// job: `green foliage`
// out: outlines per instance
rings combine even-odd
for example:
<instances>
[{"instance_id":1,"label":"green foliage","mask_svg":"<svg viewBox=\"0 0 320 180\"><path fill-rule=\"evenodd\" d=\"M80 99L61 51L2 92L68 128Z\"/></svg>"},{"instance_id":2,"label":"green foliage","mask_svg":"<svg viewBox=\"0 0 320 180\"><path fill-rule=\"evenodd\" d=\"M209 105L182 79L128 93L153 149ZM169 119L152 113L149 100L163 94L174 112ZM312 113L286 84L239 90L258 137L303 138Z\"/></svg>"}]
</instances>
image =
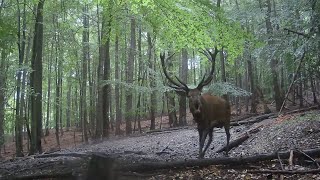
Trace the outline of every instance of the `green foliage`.
<instances>
[{"instance_id":1,"label":"green foliage","mask_svg":"<svg viewBox=\"0 0 320 180\"><path fill-rule=\"evenodd\" d=\"M229 94L228 95L240 97L249 96L251 95L251 93L245 90L235 86L233 84L226 82L228 83L223 83L219 82L221 83L214 83L210 86L209 87L208 92L209 92L216 95L221 96L225 94Z\"/></svg>"}]
</instances>

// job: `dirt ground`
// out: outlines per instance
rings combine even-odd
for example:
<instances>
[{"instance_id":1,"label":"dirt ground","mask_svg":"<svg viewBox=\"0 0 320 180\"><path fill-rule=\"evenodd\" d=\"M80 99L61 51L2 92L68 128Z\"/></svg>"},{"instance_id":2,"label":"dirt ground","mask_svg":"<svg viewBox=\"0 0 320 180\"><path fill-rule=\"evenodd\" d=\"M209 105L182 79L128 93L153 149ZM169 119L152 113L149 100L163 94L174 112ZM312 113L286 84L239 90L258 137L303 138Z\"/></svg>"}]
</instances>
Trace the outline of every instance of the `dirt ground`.
<instances>
[{"instance_id":1,"label":"dirt ground","mask_svg":"<svg viewBox=\"0 0 320 180\"><path fill-rule=\"evenodd\" d=\"M57 152L58 148L53 148L55 143L54 134L46 138L45 151L50 152L57 151L56 154L81 153L99 152L107 154L111 154L120 161L124 160L131 163L144 162L172 161L194 159L198 157L198 135L194 125L191 126L168 130L150 132L141 134L135 134L129 137L112 137L100 143L80 144L81 140L81 133L73 131L65 132L61 141L61 150ZM302 150L313 148L320 148L320 110L286 115L271 119L268 119L258 123L248 125L234 126L231 129L231 141L235 139L245 132L254 127L260 127L260 131L250 135L249 139L239 146L232 149L229 153L229 157L236 157L275 152L280 150L284 151L296 148ZM199 168L195 167L182 170L159 171L152 174L142 176L137 179L270 179L270 177L274 179L316 179L320 180L320 175L315 174L299 175L285 175L281 177L277 175L267 174L259 174L247 173L250 168L257 169L280 169L280 164L278 160L273 161L253 164L247 167L238 167L236 164L231 166L212 166L204 168ZM207 152L205 158L221 157L225 154L214 152L219 148L226 144L226 136L223 129L215 129L213 142L210 148ZM0 165L0 173L11 166L15 166L19 160L13 161L6 160L3 165ZM294 169L301 170L307 169L312 167L298 164L294 164ZM6 153L12 155L15 149L10 149L10 145L7 145ZM24 163L29 167L33 158ZM284 168L289 168L285 159L283 163ZM189 123L192 124L191 117L188 116ZM164 125L167 120L165 117L162 122ZM24 166L20 164L20 168Z\"/></svg>"}]
</instances>

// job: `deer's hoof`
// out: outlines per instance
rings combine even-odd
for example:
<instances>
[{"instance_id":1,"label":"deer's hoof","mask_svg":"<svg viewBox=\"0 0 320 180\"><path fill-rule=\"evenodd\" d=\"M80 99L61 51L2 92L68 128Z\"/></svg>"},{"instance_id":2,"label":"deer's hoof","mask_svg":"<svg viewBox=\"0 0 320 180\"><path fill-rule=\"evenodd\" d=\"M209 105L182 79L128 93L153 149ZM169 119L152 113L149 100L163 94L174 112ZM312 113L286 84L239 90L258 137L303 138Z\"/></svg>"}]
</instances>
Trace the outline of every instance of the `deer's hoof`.
<instances>
[{"instance_id":1,"label":"deer's hoof","mask_svg":"<svg viewBox=\"0 0 320 180\"><path fill-rule=\"evenodd\" d=\"M227 151L226 151L223 153L225 157L229 157L229 155Z\"/></svg>"}]
</instances>

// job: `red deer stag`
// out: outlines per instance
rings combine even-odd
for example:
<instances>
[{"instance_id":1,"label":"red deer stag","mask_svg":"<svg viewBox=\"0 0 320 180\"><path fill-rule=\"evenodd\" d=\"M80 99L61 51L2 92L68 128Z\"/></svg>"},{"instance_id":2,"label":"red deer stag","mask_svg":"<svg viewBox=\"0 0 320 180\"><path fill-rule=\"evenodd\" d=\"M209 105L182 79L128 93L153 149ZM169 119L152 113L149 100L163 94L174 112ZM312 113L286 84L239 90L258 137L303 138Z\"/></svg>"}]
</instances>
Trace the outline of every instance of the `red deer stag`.
<instances>
[{"instance_id":1,"label":"red deer stag","mask_svg":"<svg viewBox=\"0 0 320 180\"><path fill-rule=\"evenodd\" d=\"M212 141L213 135L213 128L216 127L220 128L224 127L225 129L227 140L227 147L229 147L230 133L229 131L230 127L230 118L231 114L229 102L224 99L220 97L214 96L207 93L201 95L203 87L209 84L213 78L213 75L215 67L215 61L218 51L215 47L214 53L208 50L203 52L212 63L210 74L206 78L205 74L202 79L196 88L191 89L182 81L176 76L177 81L173 80L169 75L167 71L165 66L165 62L173 56L173 54L167 58L165 58L165 54L161 52L160 56L162 68L166 78L169 80L168 85L176 91L180 95L187 96L189 103L189 107L194 119L197 124L197 127L199 135L199 158L203 158L207 149L210 145ZM208 133L209 137L207 144L204 149L203 149ZM226 153L227 155L229 149L227 148Z\"/></svg>"}]
</instances>

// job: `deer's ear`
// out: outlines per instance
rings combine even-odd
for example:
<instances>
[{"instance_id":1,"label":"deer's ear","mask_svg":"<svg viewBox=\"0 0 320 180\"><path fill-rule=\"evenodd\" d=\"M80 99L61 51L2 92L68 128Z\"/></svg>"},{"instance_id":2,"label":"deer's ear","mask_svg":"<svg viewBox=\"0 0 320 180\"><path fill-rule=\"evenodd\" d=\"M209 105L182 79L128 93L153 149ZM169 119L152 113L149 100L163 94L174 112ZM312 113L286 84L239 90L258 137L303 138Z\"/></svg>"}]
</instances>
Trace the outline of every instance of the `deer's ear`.
<instances>
[{"instance_id":1,"label":"deer's ear","mask_svg":"<svg viewBox=\"0 0 320 180\"><path fill-rule=\"evenodd\" d=\"M180 90L175 90L178 95L183 96L187 96L188 92Z\"/></svg>"}]
</instances>

